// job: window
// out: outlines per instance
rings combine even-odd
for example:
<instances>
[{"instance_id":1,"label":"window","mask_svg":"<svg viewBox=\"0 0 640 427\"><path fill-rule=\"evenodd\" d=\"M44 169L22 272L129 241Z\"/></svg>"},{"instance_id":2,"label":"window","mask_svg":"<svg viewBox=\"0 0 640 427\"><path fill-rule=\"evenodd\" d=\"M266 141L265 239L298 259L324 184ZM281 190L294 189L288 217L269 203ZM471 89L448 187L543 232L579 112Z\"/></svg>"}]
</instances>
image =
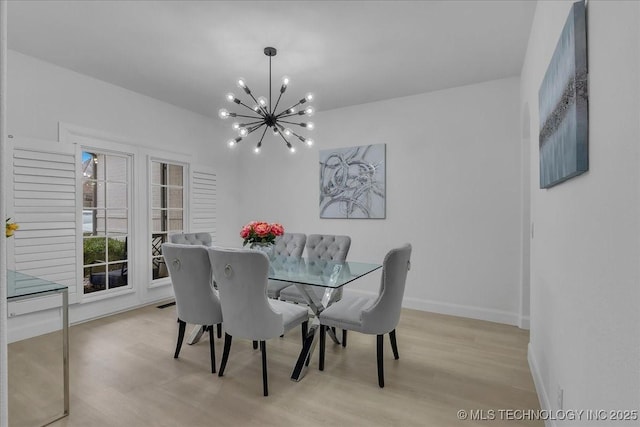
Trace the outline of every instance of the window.
<instances>
[{"instance_id":1,"label":"window","mask_svg":"<svg viewBox=\"0 0 640 427\"><path fill-rule=\"evenodd\" d=\"M83 291L84 295L125 287L132 288L128 281L129 213L129 203L130 187L129 156L83 151L82 156L82 222L83 244Z\"/></svg>"},{"instance_id":2,"label":"window","mask_svg":"<svg viewBox=\"0 0 640 427\"><path fill-rule=\"evenodd\" d=\"M152 224L151 247L151 258L152 280L168 277L168 272L161 251L162 244L167 241L170 234L181 232L185 229L184 217L184 178L185 168L181 165L151 160L151 220Z\"/></svg>"}]
</instances>

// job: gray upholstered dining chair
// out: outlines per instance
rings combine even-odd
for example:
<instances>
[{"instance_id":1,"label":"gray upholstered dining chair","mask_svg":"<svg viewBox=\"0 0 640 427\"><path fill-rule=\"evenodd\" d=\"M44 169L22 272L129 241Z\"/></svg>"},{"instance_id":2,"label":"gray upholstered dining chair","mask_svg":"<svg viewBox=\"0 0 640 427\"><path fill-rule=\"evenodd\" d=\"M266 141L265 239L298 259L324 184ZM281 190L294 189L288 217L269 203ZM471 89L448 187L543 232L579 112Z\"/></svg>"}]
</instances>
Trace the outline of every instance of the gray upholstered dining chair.
<instances>
[{"instance_id":1,"label":"gray upholstered dining chair","mask_svg":"<svg viewBox=\"0 0 640 427\"><path fill-rule=\"evenodd\" d=\"M193 245L212 246L212 238L210 233L200 232L202 233L176 233L169 236L171 243L180 244Z\"/></svg>"},{"instance_id":2,"label":"gray upholstered dining chair","mask_svg":"<svg viewBox=\"0 0 640 427\"><path fill-rule=\"evenodd\" d=\"M399 320L407 273L410 267L411 245L406 243L403 247L390 250L384 260L380 287L378 297L372 297L345 295L342 300L330 306L319 314L320 328L320 337L319 369L324 370L325 335L326 327L337 327L358 332L377 335L377 356L378 382L380 387L384 387L383 348L383 340L384 334L389 333L391 344L395 359L399 359L395 330Z\"/></svg>"},{"instance_id":3,"label":"gray upholstered dining chair","mask_svg":"<svg viewBox=\"0 0 640 427\"><path fill-rule=\"evenodd\" d=\"M217 279L224 321L225 339L223 356L218 376L223 376L229 355L232 338L247 339L260 342L262 357L263 389L264 396L268 395L266 340L281 336L285 332L301 324L304 337L308 323L308 311L305 307L267 298L266 290L268 277L269 261L267 255L259 251L226 249L212 247L207 249L213 270Z\"/></svg>"},{"instance_id":4,"label":"gray upholstered dining chair","mask_svg":"<svg viewBox=\"0 0 640 427\"><path fill-rule=\"evenodd\" d=\"M176 244L193 245L212 246L212 238L210 233L204 232L197 232L195 233L179 233L171 234L169 237L170 242ZM194 331L191 337L187 343L191 344L198 341L203 333L206 332L204 325L202 328L198 328L198 331ZM222 332L222 324L217 324L217 334L218 338L221 338ZM216 288L216 284L212 275L211 280L212 285Z\"/></svg>"},{"instance_id":5,"label":"gray upholstered dining chair","mask_svg":"<svg viewBox=\"0 0 640 427\"><path fill-rule=\"evenodd\" d=\"M211 265L205 246L164 243L162 249L174 290L179 328L176 349L173 358L178 358L184 338L186 323L202 325L209 331L211 367L212 374L216 372L215 352L213 332L213 325L222 323L222 311L219 299L211 285Z\"/></svg>"},{"instance_id":6,"label":"gray upholstered dining chair","mask_svg":"<svg viewBox=\"0 0 640 427\"><path fill-rule=\"evenodd\" d=\"M327 260L339 262L345 261L350 248L351 240L350 236L334 235L324 235L314 234L308 236L306 244L307 255L308 261L321 260ZM280 299L286 301L305 304L308 302L295 285L291 285L280 291ZM310 295L317 297L318 301L321 300L324 292L324 288L309 286ZM335 299L338 300L342 297L342 289L339 289L336 294Z\"/></svg>"},{"instance_id":7,"label":"gray upholstered dining chair","mask_svg":"<svg viewBox=\"0 0 640 427\"><path fill-rule=\"evenodd\" d=\"M305 234L301 233L286 233L281 236L276 237L274 247L273 255L276 257L290 257L301 258L307 238ZM278 299L280 295L281 290L286 288L291 285L291 283L277 280L268 280L267 293L268 297Z\"/></svg>"}]
</instances>

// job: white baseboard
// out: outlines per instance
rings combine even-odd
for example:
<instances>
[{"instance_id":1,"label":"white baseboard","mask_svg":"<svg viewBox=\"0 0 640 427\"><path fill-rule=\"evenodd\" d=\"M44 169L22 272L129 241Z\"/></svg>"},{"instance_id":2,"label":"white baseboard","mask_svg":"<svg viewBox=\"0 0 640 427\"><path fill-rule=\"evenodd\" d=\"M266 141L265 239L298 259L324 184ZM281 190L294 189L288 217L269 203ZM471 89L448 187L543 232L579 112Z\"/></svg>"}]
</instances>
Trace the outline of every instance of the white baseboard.
<instances>
[{"instance_id":1,"label":"white baseboard","mask_svg":"<svg viewBox=\"0 0 640 427\"><path fill-rule=\"evenodd\" d=\"M8 343L19 341L45 334L61 330L61 307L29 313L19 316L8 318ZM120 307L116 310L112 310L108 312L101 312L95 315L78 318L74 321L70 322L70 326L83 323L105 317L165 301L173 296L163 296L141 303L137 303L125 305ZM77 310L77 306L69 306L70 319L72 316L72 311Z\"/></svg>"},{"instance_id":2,"label":"white baseboard","mask_svg":"<svg viewBox=\"0 0 640 427\"><path fill-rule=\"evenodd\" d=\"M442 314L450 315L494 322L522 327L522 320L518 313L514 313L486 308L447 303L405 297L403 301L403 307ZM345 293L351 293L370 296L375 295L374 293L358 290L349 290L345 289ZM526 317L526 325L528 330L528 317Z\"/></svg>"},{"instance_id":3,"label":"white baseboard","mask_svg":"<svg viewBox=\"0 0 640 427\"><path fill-rule=\"evenodd\" d=\"M521 315L519 324L518 326L522 329L529 330L530 328L530 320L529 316L522 316Z\"/></svg>"},{"instance_id":4,"label":"white baseboard","mask_svg":"<svg viewBox=\"0 0 640 427\"><path fill-rule=\"evenodd\" d=\"M522 317L517 313L511 313L507 311L494 310L489 308L476 307L465 305L456 304L405 297L402 303L402 307L442 314L447 314L451 316L466 317L470 319L485 320L490 322L503 323L509 325L517 326L524 329L529 329L529 317ZM370 296L374 295L374 293L359 290L345 289L345 293L351 293Z\"/></svg>"},{"instance_id":5,"label":"white baseboard","mask_svg":"<svg viewBox=\"0 0 640 427\"><path fill-rule=\"evenodd\" d=\"M536 359L530 343L529 342L527 356L528 362L536 390L542 410L551 411L552 407L542 379ZM545 427L557 427L555 420L545 420Z\"/></svg>"}]
</instances>

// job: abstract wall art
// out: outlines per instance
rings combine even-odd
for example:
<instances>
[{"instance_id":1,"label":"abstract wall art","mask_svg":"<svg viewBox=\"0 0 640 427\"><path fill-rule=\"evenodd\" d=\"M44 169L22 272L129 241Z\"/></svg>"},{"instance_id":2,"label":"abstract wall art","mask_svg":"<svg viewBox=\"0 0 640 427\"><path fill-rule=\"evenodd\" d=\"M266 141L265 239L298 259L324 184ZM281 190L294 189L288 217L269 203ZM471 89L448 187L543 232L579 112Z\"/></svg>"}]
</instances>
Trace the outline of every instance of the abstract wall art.
<instances>
[{"instance_id":1,"label":"abstract wall art","mask_svg":"<svg viewBox=\"0 0 640 427\"><path fill-rule=\"evenodd\" d=\"M588 98L587 75L587 44L585 10L584 0L573 4L539 90L539 113L540 121L539 144L540 172L540 188L549 188L588 171Z\"/></svg>"},{"instance_id":2,"label":"abstract wall art","mask_svg":"<svg viewBox=\"0 0 640 427\"><path fill-rule=\"evenodd\" d=\"M355 147L324 150L320 150L320 198L319 205L321 218L385 218L386 210L386 177L385 166L386 144L376 144Z\"/></svg>"}]
</instances>

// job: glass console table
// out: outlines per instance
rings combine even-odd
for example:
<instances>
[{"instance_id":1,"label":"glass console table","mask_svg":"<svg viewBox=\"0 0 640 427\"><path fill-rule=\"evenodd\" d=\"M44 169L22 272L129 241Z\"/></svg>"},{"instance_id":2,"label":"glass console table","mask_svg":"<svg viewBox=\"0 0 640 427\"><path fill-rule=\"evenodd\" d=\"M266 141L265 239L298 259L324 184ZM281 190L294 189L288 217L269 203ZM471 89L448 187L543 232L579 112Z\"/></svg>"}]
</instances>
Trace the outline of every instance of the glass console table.
<instances>
[{"instance_id":1,"label":"glass console table","mask_svg":"<svg viewBox=\"0 0 640 427\"><path fill-rule=\"evenodd\" d=\"M7 301L12 302L49 295L61 294L62 298L62 304L63 358L64 405L62 414L46 422L45 426L67 416L69 412L69 338L68 329L69 325L68 318L68 290L67 286L18 272L9 270L7 273Z\"/></svg>"}]
</instances>

